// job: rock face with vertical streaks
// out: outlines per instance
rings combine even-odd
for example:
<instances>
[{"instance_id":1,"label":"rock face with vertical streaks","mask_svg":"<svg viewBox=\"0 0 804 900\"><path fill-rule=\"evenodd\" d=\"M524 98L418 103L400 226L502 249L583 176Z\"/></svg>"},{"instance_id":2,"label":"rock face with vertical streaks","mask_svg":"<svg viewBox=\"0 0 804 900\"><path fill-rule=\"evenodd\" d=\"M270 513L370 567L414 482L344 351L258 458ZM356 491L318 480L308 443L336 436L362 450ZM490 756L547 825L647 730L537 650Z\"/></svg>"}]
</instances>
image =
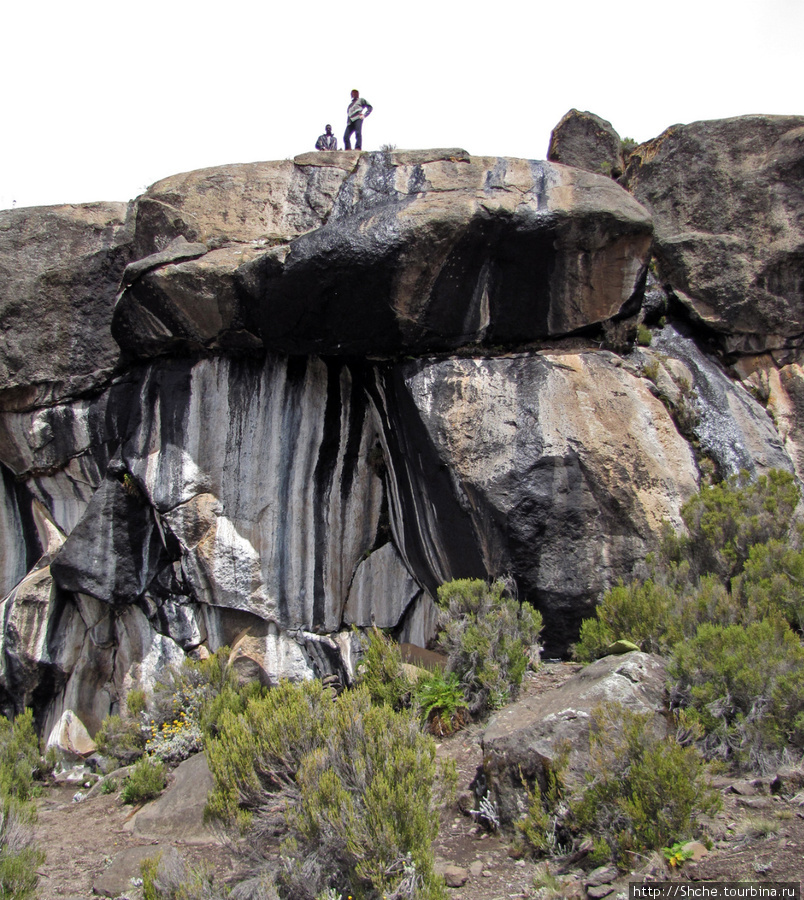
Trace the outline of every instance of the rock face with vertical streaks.
<instances>
[{"instance_id":1,"label":"rock face with vertical streaks","mask_svg":"<svg viewBox=\"0 0 804 900\"><path fill-rule=\"evenodd\" d=\"M305 154L291 161L228 166L167 177L129 205L102 204L0 213L0 305L6 326L0 346L0 702L7 713L32 704L46 738L83 723L90 736L134 685L150 686L182 658L227 646L238 677L269 683L331 674L348 684L360 652L353 630L377 625L422 646L434 636L436 589L452 577L513 577L521 599L542 609L548 653L564 652L603 590L641 565L667 521L679 525L681 504L697 489L702 452L723 472L801 467L800 367L788 340L780 373L773 358L741 371L753 394L734 379L674 303L673 284L656 284L673 321L655 329L651 347L635 347L653 234L651 212L612 179L565 164L485 157L454 150ZM796 308L795 278L773 281Z\"/></svg>"}]
</instances>

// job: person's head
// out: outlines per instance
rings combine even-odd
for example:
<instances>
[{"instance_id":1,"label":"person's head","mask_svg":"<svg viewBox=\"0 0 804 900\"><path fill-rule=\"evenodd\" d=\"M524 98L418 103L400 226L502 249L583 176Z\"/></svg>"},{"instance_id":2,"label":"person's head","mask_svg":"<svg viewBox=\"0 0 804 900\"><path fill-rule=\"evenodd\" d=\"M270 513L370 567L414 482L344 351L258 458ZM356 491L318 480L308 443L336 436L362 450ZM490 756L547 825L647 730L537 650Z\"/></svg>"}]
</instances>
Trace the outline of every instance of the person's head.
<instances>
[{"instance_id":1,"label":"person's head","mask_svg":"<svg viewBox=\"0 0 804 900\"><path fill-rule=\"evenodd\" d=\"M329 124L328 123L325 127L325 132L330 135L332 128L333 127Z\"/></svg>"},{"instance_id":2,"label":"person's head","mask_svg":"<svg viewBox=\"0 0 804 900\"><path fill-rule=\"evenodd\" d=\"M354 100L358 99L360 95L358 90L355 89L351 91L351 96L353 100Z\"/></svg>"}]
</instances>

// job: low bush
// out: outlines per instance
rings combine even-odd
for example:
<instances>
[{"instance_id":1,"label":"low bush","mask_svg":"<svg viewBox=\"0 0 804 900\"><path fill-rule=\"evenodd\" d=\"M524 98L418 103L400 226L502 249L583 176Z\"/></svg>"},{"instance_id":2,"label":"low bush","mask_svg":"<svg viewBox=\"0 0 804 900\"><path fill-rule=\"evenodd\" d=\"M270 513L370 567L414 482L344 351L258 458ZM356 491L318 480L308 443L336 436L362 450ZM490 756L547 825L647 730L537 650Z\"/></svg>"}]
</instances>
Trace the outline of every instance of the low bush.
<instances>
[{"instance_id":1,"label":"low bush","mask_svg":"<svg viewBox=\"0 0 804 900\"><path fill-rule=\"evenodd\" d=\"M131 772L123 786L121 796L125 804L138 804L157 797L166 786L166 766L162 761L148 756L142 756L134 765Z\"/></svg>"},{"instance_id":2,"label":"low bush","mask_svg":"<svg viewBox=\"0 0 804 900\"><path fill-rule=\"evenodd\" d=\"M559 748L551 765L546 771L545 776L546 786L543 792L537 783L532 789L528 788L529 805L526 814L516 823L526 849L538 856L553 856L563 852L562 840L568 840L569 836L564 821L569 810L566 803L564 775L570 751L569 744Z\"/></svg>"},{"instance_id":3,"label":"low bush","mask_svg":"<svg viewBox=\"0 0 804 900\"><path fill-rule=\"evenodd\" d=\"M36 845L32 821L34 817L32 804L28 809L18 803L6 801L0 813L0 900L28 900L35 897L38 881L38 869L45 862L45 855Z\"/></svg>"},{"instance_id":4,"label":"low bush","mask_svg":"<svg viewBox=\"0 0 804 900\"><path fill-rule=\"evenodd\" d=\"M752 546L741 573L735 580L732 589L746 608L753 611L756 618L780 615L795 629L800 633L804 632L804 550L792 544L789 539L774 539L764 543Z\"/></svg>"},{"instance_id":5,"label":"low bush","mask_svg":"<svg viewBox=\"0 0 804 900\"><path fill-rule=\"evenodd\" d=\"M403 672L400 646L377 628L373 627L366 635L367 642L364 656L359 667L358 683L363 685L368 691L373 703L381 705L387 705L394 709L399 710L410 705L411 693L413 685Z\"/></svg>"},{"instance_id":6,"label":"low bush","mask_svg":"<svg viewBox=\"0 0 804 900\"><path fill-rule=\"evenodd\" d=\"M690 583L687 564L673 565L664 572L659 572L652 578L627 584L620 583L606 593L596 610L596 617L582 621L578 642L572 647L575 658L583 662L590 662L606 654L610 645L618 640L630 640L644 652L666 655L680 641L692 638L700 624L710 622L726 625L751 621L755 618L755 608L729 592L718 578L708 575L701 577L694 585Z\"/></svg>"},{"instance_id":7,"label":"low bush","mask_svg":"<svg viewBox=\"0 0 804 900\"><path fill-rule=\"evenodd\" d=\"M745 471L713 486L703 485L700 491L683 506L682 515L687 530L686 534L668 534L662 551L668 561L689 562L691 580L706 574L714 574L727 583L742 570L753 546L786 537L794 525L793 514L801 496L791 473L779 470L772 470L754 480Z\"/></svg>"},{"instance_id":8,"label":"low bush","mask_svg":"<svg viewBox=\"0 0 804 900\"><path fill-rule=\"evenodd\" d=\"M799 755L804 748L804 651L799 640L786 623L778 619L765 619L743 626L701 625L693 639L676 646L667 671L673 682L673 704L685 708L690 722L699 723L705 733L701 744L708 755L762 771L778 763L789 749Z\"/></svg>"},{"instance_id":9,"label":"low bush","mask_svg":"<svg viewBox=\"0 0 804 900\"><path fill-rule=\"evenodd\" d=\"M143 900L224 900L231 896L237 896L238 900L279 900L273 881L266 875L250 880L247 884L242 884L232 893L227 885L217 883L211 868L203 866L196 868L188 866L181 858L175 850L171 849L154 857L144 860L141 865L141 871L143 883Z\"/></svg>"},{"instance_id":10,"label":"low bush","mask_svg":"<svg viewBox=\"0 0 804 900\"><path fill-rule=\"evenodd\" d=\"M505 582L499 579L491 584L479 580L460 579L446 583L438 589L439 623L438 644L449 657L448 671L456 673L465 693L470 713L477 716L488 710L500 708L516 696L528 665L537 663L539 650L537 642L542 628L541 614L527 603L520 603L509 594Z\"/></svg>"},{"instance_id":11,"label":"low bush","mask_svg":"<svg viewBox=\"0 0 804 900\"><path fill-rule=\"evenodd\" d=\"M38 880L38 870L46 856L36 845L34 827L36 820L36 809L31 799L36 793L36 779L43 775L45 765L40 753L31 710L27 709L12 721L0 716L0 900L26 900L35 896Z\"/></svg>"},{"instance_id":12,"label":"low bush","mask_svg":"<svg viewBox=\"0 0 804 900\"><path fill-rule=\"evenodd\" d=\"M99 752L105 756L111 756L124 766L130 764L143 755L146 741L146 735L139 718L133 718L129 715L114 714L105 717L94 739Z\"/></svg>"},{"instance_id":13,"label":"low bush","mask_svg":"<svg viewBox=\"0 0 804 900\"><path fill-rule=\"evenodd\" d=\"M449 735L468 722L467 706L463 689L455 672L445 673L437 669L423 675L416 684L413 692L415 705L420 712L424 722L432 733L438 736Z\"/></svg>"},{"instance_id":14,"label":"low bush","mask_svg":"<svg viewBox=\"0 0 804 900\"><path fill-rule=\"evenodd\" d=\"M27 709L11 721L4 717L0 717L0 803L6 805L9 800L25 802L33 796L35 779L42 774L43 762L39 749L38 739L35 732L32 711Z\"/></svg>"},{"instance_id":15,"label":"low bush","mask_svg":"<svg viewBox=\"0 0 804 900\"><path fill-rule=\"evenodd\" d=\"M662 736L656 732L653 717L629 711L616 704L606 704L594 710L590 741L591 762L586 784L579 798L571 804L570 817L573 827L597 840L597 846L610 848L614 862L625 863L631 853L658 850L680 839L691 839L700 833L698 818L702 815L713 815L719 807L720 799L716 791L710 787L702 758L694 747L683 747L671 736Z\"/></svg>"},{"instance_id":16,"label":"low bush","mask_svg":"<svg viewBox=\"0 0 804 900\"><path fill-rule=\"evenodd\" d=\"M431 843L437 829L437 770L433 739L422 733L412 711L396 711L387 703L374 703L367 685L342 693L336 700L317 681L295 685L284 683L249 702L243 715L224 714L219 735L209 742L208 757L215 784L207 806L209 816L249 831L252 845L259 845L265 836L284 830L289 834L283 848L284 868L278 879L282 895L299 900L310 900L329 889L364 900L408 896L424 899L443 897L443 883L434 875Z\"/></svg>"}]
</instances>

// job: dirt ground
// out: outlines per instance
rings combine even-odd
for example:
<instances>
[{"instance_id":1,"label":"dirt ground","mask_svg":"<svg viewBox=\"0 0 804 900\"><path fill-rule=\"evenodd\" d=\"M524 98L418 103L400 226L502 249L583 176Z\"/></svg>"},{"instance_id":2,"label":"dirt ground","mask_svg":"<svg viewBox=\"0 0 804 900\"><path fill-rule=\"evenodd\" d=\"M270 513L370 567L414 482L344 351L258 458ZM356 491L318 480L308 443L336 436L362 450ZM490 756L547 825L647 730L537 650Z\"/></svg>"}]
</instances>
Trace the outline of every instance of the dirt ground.
<instances>
[{"instance_id":1,"label":"dirt ground","mask_svg":"<svg viewBox=\"0 0 804 900\"><path fill-rule=\"evenodd\" d=\"M718 782L725 803L709 830L715 846L699 863L688 862L672 875L658 856L643 860L635 874L617 879L609 896L627 895L629 881L703 881L800 882L804 874L804 804L769 794L769 779L734 785L735 779L721 778ZM93 890L121 851L140 846L142 854L167 850L167 845L135 838L125 826L135 811L122 804L118 794L97 794L78 803L72 799L80 785L48 787L39 799L38 839L47 855L40 877L40 900L83 900L97 896ZM584 874L579 870L555 877L555 865L514 858L508 841L479 827L471 818L461 813L457 802L442 811L440 833L434 849L439 867L456 866L466 870L467 882L449 891L453 900L514 900L518 898L586 898ZM438 743L438 755L455 760L459 775L458 795L466 791L481 760L482 725L473 725ZM223 882L235 876L236 862L229 849L220 844L195 845L176 843L172 845L190 865L210 864ZM523 685L526 693L540 693L562 684L579 667L568 663L545 664ZM120 896L139 900L142 890L131 884Z\"/></svg>"}]
</instances>

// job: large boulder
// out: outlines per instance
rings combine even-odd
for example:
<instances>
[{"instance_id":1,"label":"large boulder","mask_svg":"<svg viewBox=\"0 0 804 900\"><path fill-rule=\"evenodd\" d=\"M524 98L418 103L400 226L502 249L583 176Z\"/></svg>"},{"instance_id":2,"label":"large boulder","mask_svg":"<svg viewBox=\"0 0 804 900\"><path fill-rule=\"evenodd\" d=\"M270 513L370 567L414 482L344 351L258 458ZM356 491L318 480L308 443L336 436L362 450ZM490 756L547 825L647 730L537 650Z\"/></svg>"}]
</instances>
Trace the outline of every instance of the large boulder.
<instances>
[{"instance_id":1,"label":"large boulder","mask_svg":"<svg viewBox=\"0 0 804 900\"><path fill-rule=\"evenodd\" d=\"M327 632L339 629L348 589L361 558L375 546L383 487L370 461L377 430L364 396L360 371L314 359L291 359L268 356L265 360L179 360L149 368L142 382L135 428L123 447L123 459L145 502L142 520L154 510L167 541L181 556L183 573L193 595L201 602L251 613L283 628ZM112 532L116 506L107 503L92 529ZM100 578L112 577L99 571L103 557L86 557ZM115 504L128 503L115 488Z\"/></svg>"},{"instance_id":2,"label":"large boulder","mask_svg":"<svg viewBox=\"0 0 804 900\"><path fill-rule=\"evenodd\" d=\"M615 703L631 711L652 716L655 729L661 734L666 733L665 666L662 659L636 651L620 656L608 656L586 667L558 688L544 694L527 696L494 715L484 732L482 741L483 763L474 782L474 789L478 799L486 798L494 804L502 826L510 826L526 812L528 801L527 788L538 784L542 791L547 788L547 776L558 756L569 750L565 777L570 787L579 785L590 766L589 743L594 710L601 705Z\"/></svg>"},{"instance_id":3,"label":"large boulder","mask_svg":"<svg viewBox=\"0 0 804 900\"><path fill-rule=\"evenodd\" d=\"M609 122L590 112L570 109L562 118L551 133L547 156L548 160L616 178L623 174L623 157L620 137Z\"/></svg>"},{"instance_id":4,"label":"large boulder","mask_svg":"<svg viewBox=\"0 0 804 900\"><path fill-rule=\"evenodd\" d=\"M611 180L541 162L494 158L474 158L459 150L362 154L308 154L282 164L260 164L191 173L156 184L139 202L136 245L152 255L156 250L155 229L167 238L206 243L211 249L199 258L149 268L122 293L115 316L114 333L124 350L140 357L192 349L256 350L263 346L276 352L335 354L391 354L481 342L521 342L568 333L615 317L639 301L651 238L650 216Z\"/></svg>"},{"instance_id":5,"label":"large boulder","mask_svg":"<svg viewBox=\"0 0 804 900\"><path fill-rule=\"evenodd\" d=\"M383 370L376 391L377 415L382 424L391 488L389 495L393 535L406 566L433 597L442 582L458 577L495 577L509 571L517 578L521 596L535 602L543 610L548 653L562 652L575 637L581 619L591 614L596 598L655 547L665 519L680 526L680 507L697 489L697 468L690 448L637 366L625 364L613 354L593 351L524 354L490 358L434 359L411 362Z\"/></svg>"},{"instance_id":6,"label":"large boulder","mask_svg":"<svg viewBox=\"0 0 804 900\"><path fill-rule=\"evenodd\" d=\"M0 338L0 409L22 409L75 395L106 383L118 362L120 351L111 334L110 326L119 282L132 253L133 224L128 203L96 203L83 205L60 206L0 211L0 318L4 323Z\"/></svg>"},{"instance_id":7,"label":"large boulder","mask_svg":"<svg viewBox=\"0 0 804 900\"><path fill-rule=\"evenodd\" d=\"M672 126L657 138L637 147L631 155L622 181L653 216L655 228L655 251L661 276L696 319L720 333L728 351L752 353L798 343L804 328L804 224L801 213L804 202L804 116L748 116L728 119Z\"/></svg>"}]
</instances>

